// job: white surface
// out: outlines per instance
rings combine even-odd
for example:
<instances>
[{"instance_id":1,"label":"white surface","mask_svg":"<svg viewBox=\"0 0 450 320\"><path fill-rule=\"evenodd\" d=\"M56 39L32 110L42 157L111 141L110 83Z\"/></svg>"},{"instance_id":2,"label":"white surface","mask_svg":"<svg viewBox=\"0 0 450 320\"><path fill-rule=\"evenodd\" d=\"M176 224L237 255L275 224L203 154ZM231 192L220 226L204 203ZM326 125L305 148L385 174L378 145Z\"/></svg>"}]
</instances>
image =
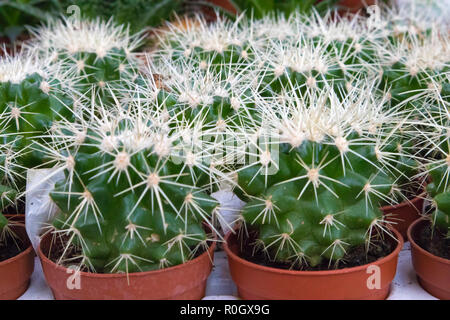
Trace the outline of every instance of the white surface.
<instances>
[{"instance_id":1,"label":"white surface","mask_svg":"<svg viewBox=\"0 0 450 320\"><path fill-rule=\"evenodd\" d=\"M411 263L410 248L409 243L406 243L402 251L400 252L397 273L392 285L389 300L421 300L436 299L421 288L417 281L417 279ZM230 277L227 259L224 251L215 252L215 257L214 261L215 265L207 283L206 294L205 300L224 300L237 299L237 289ZM46 284L39 260L35 257L35 270L32 276L30 286L26 293L18 299L37 300L45 300L54 299L51 291Z\"/></svg>"},{"instance_id":2,"label":"white surface","mask_svg":"<svg viewBox=\"0 0 450 320\"><path fill-rule=\"evenodd\" d=\"M406 242L402 250L399 255L399 258L396 276L393 281L391 288L391 293L387 300L438 300L436 298L425 291L420 285L417 280L415 272L412 265L411 256L410 243Z\"/></svg>"},{"instance_id":3,"label":"white surface","mask_svg":"<svg viewBox=\"0 0 450 320\"><path fill-rule=\"evenodd\" d=\"M38 257L35 257L35 266L34 271L32 275L30 285L28 289L18 300L54 300L53 295L45 280L42 270L41 264Z\"/></svg>"}]
</instances>

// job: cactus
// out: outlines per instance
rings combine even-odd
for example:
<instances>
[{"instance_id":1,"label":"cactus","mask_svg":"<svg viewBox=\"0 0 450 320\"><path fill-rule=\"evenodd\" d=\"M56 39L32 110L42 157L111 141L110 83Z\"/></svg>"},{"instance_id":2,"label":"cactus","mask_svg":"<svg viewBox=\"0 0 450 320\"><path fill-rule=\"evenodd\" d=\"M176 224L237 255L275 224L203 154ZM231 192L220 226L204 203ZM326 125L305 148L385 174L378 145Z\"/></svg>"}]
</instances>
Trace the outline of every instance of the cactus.
<instances>
[{"instance_id":1,"label":"cactus","mask_svg":"<svg viewBox=\"0 0 450 320\"><path fill-rule=\"evenodd\" d=\"M156 100L145 102L134 98L125 106L103 106L101 112L96 112L90 107L83 107L89 116L77 123L60 122L48 153L65 173L66 178L57 184L50 195L61 212L53 222L57 234L64 236L66 249L58 262L63 264L72 260L66 254L71 247L79 253L80 268L102 273L131 272L159 269L183 263L194 257L199 250L205 247L210 239L201 223L206 222L215 230L209 219L217 213L218 203L208 195L207 189L216 182L211 180L213 170L204 165L202 158L209 146L200 145L202 133L200 124L170 116Z\"/></svg>"},{"instance_id":2,"label":"cactus","mask_svg":"<svg viewBox=\"0 0 450 320\"><path fill-rule=\"evenodd\" d=\"M34 37L26 46L31 51L45 57L50 57L52 61L62 65L67 77L73 79L75 89L81 93L83 97L90 98L97 95L101 98L109 97L110 88L119 88L123 80L131 80L136 77L139 65L139 61L133 52L142 42L142 33L130 35L129 28L122 25L116 25L113 20L103 21L98 18L94 20L83 20L71 19L51 20L47 25L29 30Z\"/></svg>"},{"instance_id":3,"label":"cactus","mask_svg":"<svg viewBox=\"0 0 450 320\"><path fill-rule=\"evenodd\" d=\"M62 118L73 119L71 92L64 80L60 75L57 67L49 68L46 60L42 60L26 52L19 52L14 56L4 55L0 60L0 124L1 128L0 139L0 169L1 207L2 211L8 206L16 204L18 193L23 192L25 188L26 169L43 165L45 161L41 150L37 149L36 141L45 141L43 137L56 121Z\"/></svg>"},{"instance_id":4,"label":"cactus","mask_svg":"<svg viewBox=\"0 0 450 320\"><path fill-rule=\"evenodd\" d=\"M422 2L416 1L402 2L401 4L391 3L388 5L378 4L379 14L379 20L382 24L382 28L386 31L390 42L401 41L404 37L417 36L421 37L429 35L432 30L440 30L444 31L448 26L448 22L446 18L448 12L448 8L444 2L431 0L433 1Z\"/></svg>"},{"instance_id":5,"label":"cactus","mask_svg":"<svg viewBox=\"0 0 450 320\"><path fill-rule=\"evenodd\" d=\"M433 204L435 208L431 215L431 219L435 228L439 229L442 233L448 237L450 237L450 190L446 180L448 175L448 157L449 153L448 144L445 142L441 148L443 153L445 153L445 158L439 158L427 167L427 172L430 176L432 180L427 186L427 192L433 199Z\"/></svg>"},{"instance_id":6,"label":"cactus","mask_svg":"<svg viewBox=\"0 0 450 320\"><path fill-rule=\"evenodd\" d=\"M448 205L450 198L450 187L448 183L448 179L450 168L450 143L448 112L448 104L441 99L436 99L442 103L434 103L425 107L421 106L418 111L419 116L417 120L413 122L416 126L415 136L423 159L422 172L417 176L422 176L429 180L426 189L432 200L432 212L430 216L433 228L450 238L450 211Z\"/></svg>"},{"instance_id":7,"label":"cactus","mask_svg":"<svg viewBox=\"0 0 450 320\"><path fill-rule=\"evenodd\" d=\"M195 62L176 62L169 60L160 60L164 63L152 65L147 71L147 75L141 78L141 81L137 87L140 94L140 98L146 101L158 100L159 104L164 105L166 110L170 115L191 120L200 119L204 122L205 128L216 128L220 131L225 131L242 125L247 122L256 121L257 117L254 108L253 81L257 74L251 66L243 70L228 70L220 75L216 73L213 66L209 66L204 69L199 69ZM159 77L157 86L154 80L155 76Z\"/></svg>"},{"instance_id":8,"label":"cactus","mask_svg":"<svg viewBox=\"0 0 450 320\"><path fill-rule=\"evenodd\" d=\"M15 204L18 192L20 189L20 182L24 180L21 174L23 170L17 162L16 158L20 158L20 155L14 152L14 140L11 143L0 145L0 212L2 212L10 206ZM1 135L0 138L5 139L4 135Z\"/></svg>"},{"instance_id":9,"label":"cactus","mask_svg":"<svg viewBox=\"0 0 450 320\"><path fill-rule=\"evenodd\" d=\"M261 132L271 132L272 140L264 147L259 146L259 157L256 161L238 169L238 184L237 193L248 202L243 209L242 218L245 224L257 230L257 243L272 260L300 267L319 265L323 260L335 265L344 258L349 249L363 245L367 246L389 233L382 213L379 208L382 201L389 201L396 186L396 178L409 163L401 163L401 153L395 150L396 142L401 136L399 132L398 115L394 109L386 111L383 105L385 101L376 99L371 93L376 83L372 82L360 91L354 88L341 100L330 86L321 91L310 91L302 96L295 91L285 95L282 99L262 101L260 106L263 122L270 130ZM259 138L269 139L263 135Z\"/></svg>"},{"instance_id":10,"label":"cactus","mask_svg":"<svg viewBox=\"0 0 450 320\"><path fill-rule=\"evenodd\" d=\"M0 144L0 243L4 242L5 237L9 221L3 214L4 211L12 206L16 205L18 200L18 190L20 189L19 185L23 178L21 175L22 169L16 162L16 158L20 155L14 152L14 141L3 145L3 141L6 139L7 135L3 134L0 134L0 140L3 140Z\"/></svg>"},{"instance_id":11,"label":"cactus","mask_svg":"<svg viewBox=\"0 0 450 320\"><path fill-rule=\"evenodd\" d=\"M384 70L381 86L383 90L389 90L392 98L392 103L402 105L411 110L415 109L414 104L420 105L424 99L434 99L438 96L446 98L448 102L449 88L444 75L448 73L450 60L450 46L448 33L440 33L438 29L433 29L427 36L423 37L416 35L409 35L394 43L388 43L384 49L380 53Z\"/></svg>"}]
</instances>

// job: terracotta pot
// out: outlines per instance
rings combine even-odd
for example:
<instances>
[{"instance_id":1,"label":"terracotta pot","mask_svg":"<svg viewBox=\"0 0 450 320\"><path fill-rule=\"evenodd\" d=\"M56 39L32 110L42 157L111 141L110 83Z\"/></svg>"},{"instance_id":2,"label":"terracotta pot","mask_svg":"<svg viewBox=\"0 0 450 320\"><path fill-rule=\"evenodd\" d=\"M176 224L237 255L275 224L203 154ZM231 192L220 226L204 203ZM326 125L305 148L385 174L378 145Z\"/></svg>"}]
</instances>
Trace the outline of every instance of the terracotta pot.
<instances>
[{"instance_id":1,"label":"terracotta pot","mask_svg":"<svg viewBox=\"0 0 450 320\"><path fill-rule=\"evenodd\" d=\"M13 230L28 246L26 250L11 258L0 263L0 300L14 300L21 296L28 288L31 275L34 269L34 251L29 241L24 226L12 226Z\"/></svg>"},{"instance_id":2,"label":"terracotta pot","mask_svg":"<svg viewBox=\"0 0 450 320\"><path fill-rule=\"evenodd\" d=\"M67 285L75 275L68 269L55 263L47 258L52 237L50 233L43 237L40 244L38 253L41 260L45 277L56 300L162 300L168 299L181 300L188 300L200 299L204 297L207 279L211 271L214 252L216 246L214 241L207 251L194 259L183 264L160 270L125 274L100 274L84 272L80 272L80 289L69 289Z\"/></svg>"},{"instance_id":3,"label":"terracotta pot","mask_svg":"<svg viewBox=\"0 0 450 320\"><path fill-rule=\"evenodd\" d=\"M421 215L424 203L424 195L419 195L413 199L404 201L399 204L391 206L384 206L380 208L383 212L386 217L386 221L392 222L392 227L399 231L403 238L406 239L407 237L407 231L410 225L416 220L421 217Z\"/></svg>"},{"instance_id":4,"label":"terracotta pot","mask_svg":"<svg viewBox=\"0 0 450 320\"><path fill-rule=\"evenodd\" d=\"M376 0L341 0L339 3L340 6L348 8L348 12L349 11L354 13L366 7L367 6L374 5L376 2Z\"/></svg>"},{"instance_id":5,"label":"terracotta pot","mask_svg":"<svg viewBox=\"0 0 450 320\"><path fill-rule=\"evenodd\" d=\"M419 246L415 240L422 229L430 223L426 218L421 218L413 222L409 228L407 233L411 246L411 253L413 266L417 275L419 282L424 289L432 295L440 299L450 300L450 260L440 257L434 255Z\"/></svg>"},{"instance_id":6,"label":"terracotta pot","mask_svg":"<svg viewBox=\"0 0 450 320\"><path fill-rule=\"evenodd\" d=\"M257 300L263 299L292 300L328 300L351 299L362 299L379 300L384 299L388 296L391 284L396 272L398 255L403 245L403 240L399 232L393 229L399 244L391 254L373 263L361 266L336 270L318 271L298 271L281 269L263 266L250 262L238 256L239 244L235 234L228 234L226 238L225 251L227 252L231 275L238 288L239 295L242 299ZM379 288L369 289L368 286L373 278L373 266L377 266L381 276Z\"/></svg>"}]
</instances>

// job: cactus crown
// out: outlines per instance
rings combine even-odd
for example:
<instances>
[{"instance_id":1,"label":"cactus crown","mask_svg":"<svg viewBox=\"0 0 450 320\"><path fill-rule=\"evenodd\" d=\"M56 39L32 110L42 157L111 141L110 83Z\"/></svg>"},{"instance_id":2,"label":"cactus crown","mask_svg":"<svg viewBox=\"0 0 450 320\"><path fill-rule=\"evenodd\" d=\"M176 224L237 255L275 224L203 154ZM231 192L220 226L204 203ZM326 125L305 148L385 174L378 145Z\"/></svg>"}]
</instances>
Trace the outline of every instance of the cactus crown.
<instances>
[{"instance_id":1,"label":"cactus crown","mask_svg":"<svg viewBox=\"0 0 450 320\"><path fill-rule=\"evenodd\" d=\"M403 105L413 110L414 101L421 99L436 99L436 96L448 91L448 86L445 81L445 75L448 71L450 60L450 44L448 35L441 33L435 29L426 37L422 37L417 35L409 35L393 43L387 43L386 47L381 50L380 54L384 70L382 86L389 90L393 103Z\"/></svg>"},{"instance_id":2,"label":"cactus crown","mask_svg":"<svg viewBox=\"0 0 450 320\"><path fill-rule=\"evenodd\" d=\"M68 76L76 81L76 89L89 98L93 95L98 94L102 97L109 92L106 87L115 88L123 80L135 79L137 73L139 62L133 51L142 44L143 34L139 33L131 35L128 28L123 25L116 25L112 19L105 21L98 18L94 20L83 20L68 18L49 21L47 25L29 30L35 36L27 45L28 50L37 52L41 56L50 57L51 60L61 64Z\"/></svg>"}]
</instances>

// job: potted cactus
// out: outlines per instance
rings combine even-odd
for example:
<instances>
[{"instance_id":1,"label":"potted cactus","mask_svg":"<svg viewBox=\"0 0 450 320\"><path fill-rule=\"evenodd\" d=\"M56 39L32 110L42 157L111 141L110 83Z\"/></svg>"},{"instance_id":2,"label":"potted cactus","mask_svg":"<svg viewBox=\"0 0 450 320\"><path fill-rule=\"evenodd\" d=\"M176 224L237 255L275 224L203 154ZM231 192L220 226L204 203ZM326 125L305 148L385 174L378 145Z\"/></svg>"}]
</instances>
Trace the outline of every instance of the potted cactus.
<instances>
[{"instance_id":1,"label":"potted cactus","mask_svg":"<svg viewBox=\"0 0 450 320\"><path fill-rule=\"evenodd\" d=\"M432 105L439 105L447 95L446 75L449 58L449 41L441 29L435 26L431 26L423 32L412 32L407 29L402 37L398 37L398 27L394 25L387 28L389 36L385 47L380 47L380 54L383 71L381 86L384 90L388 90L392 105L400 106L406 112L410 113L412 119L421 120L428 112L423 110ZM420 179L410 179L404 183L408 186L409 192L403 192L405 200L397 205L387 205L382 208L384 212L391 215L396 219L400 219L396 227L404 235L412 222L419 218L423 208L425 184L428 178L424 175L419 175ZM420 148L416 147L420 143L416 135L406 139L408 145L402 145L404 152L418 155L417 160L421 161ZM418 165L416 165L416 172L410 172L409 177L417 176L418 170ZM411 130L405 127L405 131Z\"/></svg>"},{"instance_id":2,"label":"potted cactus","mask_svg":"<svg viewBox=\"0 0 450 320\"><path fill-rule=\"evenodd\" d=\"M5 216L0 213L0 300L10 300L17 299L27 290L31 275L34 269L34 251L28 239L23 223L14 219L14 216ZM4 186L0 185L2 192L2 201L12 195L15 191L12 189L5 190ZM0 210L5 208L1 205Z\"/></svg>"},{"instance_id":3,"label":"potted cactus","mask_svg":"<svg viewBox=\"0 0 450 320\"><path fill-rule=\"evenodd\" d=\"M389 198L396 181L389 175L391 164L402 159L390 156L395 143L398 126L394 110L384 111L383 103L372 96L373 84L364 88L352 89L342 101L330 87L320 91L310 91L305 95L300 95L295 90L281 99L262 101L259 106L264 121L273 135L270 148L259 147L259 159L237 170L238 178L237 194L248 203L243 208L239 232L227 235L225 249L228 255L231 274L237 285L240 297L247 299L385 299L389 293L390 284L395 275L398 254L403 244L402 235L389 227L379 207L380 202ZM371 278L372 271L378 274ZM278 148L273 150L274 143Z\"/></svg>"},{"instance_id":4,"label":"potted cactus","mask_svg":"<svg viewBox=\"0 0 450 320\"><path fill-rule=\"evenodd\" d=\"M429 293L441 299L450 299L450 212L448 206L450 199L450 193L447 181L450 149L449 151L448 120L446 114L446 104L432 104L426 114L430 120L427 128L420 127L418 135L424 142L424 153L427 159L424 166L424 174L430 177L430 182L427 187L428 194L431 199L431 214L425 216L416 220L408 229L408 236L411 246L412 262L420 283ZM447 96L442 99L447 100ZM421 120L420 124L425 123Z\"/></svg>"},{"instance_id":5,"label":"potted cactus","mask_svg":"<svg viewBox=\"0 0 450 320\"><path fill-rule=\"evenodd\" d=\"M136 98L122 104L112 106L100 105L81 106L84 114L79 123L61 122L48 149L48 156L54 158L56 169L65 171L65 179L55 185L50 197L60 210L60 214L52 221L40 244L39 253L46 279L56 299L199 299L204 296L206 280L211 270L215 245L213 233L216 229L210 221L217 212L218 203L207 194L211 184L211 170L205 170L200 160L208 148L199 148L199 141L201 124L171 116L156 99L149 100ZM153 95L160 89L153 87Z\"/></svg>"},{"instance_id":6,"label":"potted cactus","mask_svg":"<svg viewBox=\"0 0 450 320\"><path fill-rule=\"evenodd\" d=\"M29 280L34 268L34 252L26 234L22 219L17 219L17 215L4 215L3 212L16 205L17 190L13 187L10 187L6 182L5 174L12 171L6 171L5 160L9 155L7 155L8 150L0 150L1 165L0 170L0 198L1 198L0 207L0 300L16 299L24 293L28 287Z\"/></svg>"},{"instance_id":7,"label":"potted cactus","mask_svg":"<svg viewBox=\"0 0 450 320\"><path fill-rule=\"evenodd\" d=\"M27 289L29 280L34 266L34 253L26 233L24 225L24 197L26 173L27 168L43 165L45 161L36 143L39 139L43 143L45 139L39 137L48 131L59 117L72 118L71 105L71 99L63 92L68 92L56 69L48 68L45 60L41 60L30 54L22 51L13 57L5 54L0 59L0 121L1 125L0 142L0 188L1 194L0 235L0 249L1 253L0 272L0 297L4 299L14 299L18 297Z\"/></svg>"}]
</instances>

